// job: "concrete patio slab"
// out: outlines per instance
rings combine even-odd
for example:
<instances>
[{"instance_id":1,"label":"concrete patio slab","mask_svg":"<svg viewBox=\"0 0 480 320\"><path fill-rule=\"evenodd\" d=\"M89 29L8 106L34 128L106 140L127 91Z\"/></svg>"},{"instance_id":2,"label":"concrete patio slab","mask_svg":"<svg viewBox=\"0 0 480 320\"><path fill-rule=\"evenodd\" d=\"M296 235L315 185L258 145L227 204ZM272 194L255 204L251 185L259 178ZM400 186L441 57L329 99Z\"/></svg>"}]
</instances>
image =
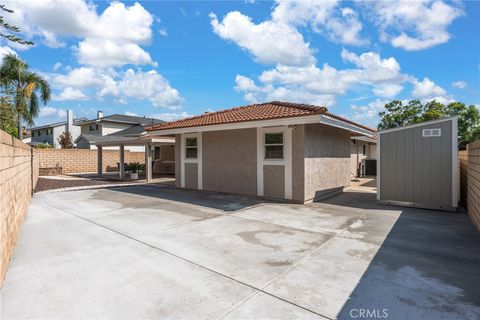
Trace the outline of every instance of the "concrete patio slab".
<instances>
[{"instance_id":1,"label":"concrete patio slab","mask_svg":"<svg viewBox=\"0 0 480 320\"><path fill-rule=\"evenodd\" d=\"M265 202L255 198L180 190L170 187L150 185L34 195L1 292L1 319L73 318L134 319L290 319L294 318L311 319L352 319L352 313L362 308L378 314L386 309L390 319L478 319L480 314L480 236L466 215L380 205L371 193L348 192L318 203L303 205Z\"/></svg>"},{"instance_id":2,"label":"concrete patio slab","mask_svg":"<svg viewBox=\"0 0 480 320\"><path fill-rule=\"evenodd\" d=\"M287 228L272 224L229 216L223 216L216 218L166 231L155 235L136 235L142 240L170 252L176 252L183 257L245 283L260 288L291 267L300 259L329 239L329 235L314 233L297 229Z\"/></svg>"},{"instance_id":3,"label":"concrete patio slab","mask_svg":"<svg viewBox=\"0 0 480 320\"><path fill-rule=\"evenodd\" d=\"M266 287L265 291L301 305L330 318L335 318L338 312L349 298L380 246L356 240L337 237L327 242L324 246L314 253L307 259Z\"/></svg>"},{"instance_id":4,"label":"concrete patio slab","mask_svg":"<svg viewBox=\"0 0 480 320\"><path fill-rule=\"evenodd\" d=\"M260 320L271 319L288 320L292 319L313 320L326 320L327 318L320 316L291 304L288 304L283 301L263 293L258 293L246 301L240 306L227 314L221 319L226 320L238 320L253 319Z\"/></svg>"}]
</instances>

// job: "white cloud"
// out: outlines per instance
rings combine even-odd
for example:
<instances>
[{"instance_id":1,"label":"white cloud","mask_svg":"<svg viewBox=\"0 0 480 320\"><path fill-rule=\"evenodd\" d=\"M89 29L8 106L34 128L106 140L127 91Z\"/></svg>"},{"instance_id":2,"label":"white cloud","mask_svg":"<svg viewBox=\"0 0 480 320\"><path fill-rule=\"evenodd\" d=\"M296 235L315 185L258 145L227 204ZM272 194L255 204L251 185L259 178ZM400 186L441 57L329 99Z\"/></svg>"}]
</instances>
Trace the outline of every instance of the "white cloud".
<instances>
[{"instance_id":1,"label":"white cloud","mask_svg":"<svg viewBox=\"0 0 480 320\"><path fill-rule=\"evenodd\" d=\"M309 43L305 42L302 35L293 27L287 24L274 21L267 21L257 24L253 23L251 18L237 11L232 11L227 14L220 23L215 14L210 13L211 24L214 32L223 39L232 41L252 54L259 63L272 64L280 63L290 65L303 65L314 62L314 58Z\"/></svg>"},{"instance_id":2,"label":"white cloud","mask_svg":"<svg viewBox=\"0 0 480 320\"><path fill-rule=\"evenodd\" d=\"M42 118L65 118L67 113L66 112L65 110L55 108L47 106L40 108L39 117Z\"/></svg>"},{"instance_id":3,"label":"white cloud","mask_svg":"<svg viewBox=\"0 0 480 320\"><path fill-rule=\"evenodd\" d=\"M56 71L62 67L64 65L60 62L58 62L54 64L53 69L55 71Z\"/></svg>"},{"instance_id":4,"label":"white cloud","mask_svg":"<svg viewBox=\"0 0 480 320\"><path fill-rule=\"evenodd\" d=\"M136 113L128 111L127 110L124 114L128 116L134 116L138 117L139 115Z\"/></svg>"},{"instance_id":5,"label":"white cloud","mask_svg":"<svg viewBox=\"0 0 480 320\"><path fill-rule=\"evenodd\" d=\"M4 58L3 57L9 54L12 54L17 55L15 51L9 47L5 46L0 46L0 60Z\"/></svg>"},{"instance_id":6,"label":"white cloud","mask_svg":"<svg viewBox=\"0 0 480 320\"><path fill-rule=\"evenodd\" d=\"M441 87L435 84L434 82L427 78L425 78L421 81L416 80L412 83L414 83L414 88L411 94L415 97L424 98L422 97L442 96L446 94L446 91Z\"/></svg>"},{"instance_id":7,"label":"white cloud","mask_svg":"<svg viewBox=\"0 0 480 320\"><path fill-rule=\"evenodd\" d=\"M452 83L452 87L458 89L465 89L467 87L467 83L464 81L456 81Z\"/></svg>"},{"instance_id":8,"label":"white cloud","mask_svg":"<svg viewBox=\"0 0 480 320\"><path fill-rule=\"evenodd\" d=\"M76 51L77 56L80 63L99 67L118 66L129 64L140 65L144 64L157 65L151 58L151 56L138 45L133 43L119 43L114 41L103 39L87 39L81 42L80 42Z\"/></svg>"},{"instance_id":9,"label":"white cloud","mask_svg":"<svg viewBox=\"0 0 480 320\"><path fill-rule=\"evenodd\" d=\"M272 13L272 20L296 26L310 26L313 31L323 35L334 42L350 45L363 45L368 43L368 40L361 37L360 33L363 27L362 23L359 21L357 12L349 7L339 7L339 0L326 0L322 1L312 0L297 1L283 0L277 0L277 4Z\"/></svg>"},{"instance_id":10,"label":"white cloud","mask_svg":"<svg viewBox=\"0 0 480 320\"><path fill-rule=\"evenodd\" d=\"M372 127L376 127L380 119L377 113L385 111L384 105L390 101L377 99L365 105L351 105L351 109L353 112L352 119L359 122L363 123Z\"/></svg>"},{"instance_id":11,"label":"white cloud","mask_svg":"<svg viewBox=\"0 0 480 320\"><path fill-rule=\"evenodd\" d=\"M392 98L399 94L403 89L403 86L398 84L392 83L394 84L387 83L386 84L382 84L375 86L372 90L373 93L378 96L383 97L387 97Z\"/></svg>"},{"instance_id":12,"label":"white cloud","mask_svg":"<svg viewBox=\"0 0 480 320\"><path fill-rule=\"evenodd\" d=\"M168 36L168 33L166 29L164 28L160 28L158 31L159 34L164 37Z\"/></svg>"},{"instance_id":13,"label":"white cloud","mask_svg":"<svg viewBox=\"0 0 480 320\"><path fill-rule=\"evenodd\" d=\"M185 118L191 117L194 115L188 114L188 113L184 111L185 112L173 113L161 113L153 114L149 116L151 118L158 119L166 121L172 121Z\"/></svg>"},{"instance_id":14,"label":"white cloud","mask_svg":"<svg viewBox=\"0 0 480 320\"><path fill-rule=\"evenodd\" d=\"M180 94L175 88L171 87L170 83L160 74L153 70L146 72L138 71L136 72L132 69L127 69L122 75L121 79L117 80L110 78L99 92L99 96L112 96L120 98L131 98L143 100L149 100L154 106L175 109L179 108L183 102L183 99Z\"/></svg>"},{"instance_id":15,"label":"white cloud","mask_svg":"<svg viewBox=\"0 0 480 320\"><path fill-rule=\"evenodd\" d=\"M400 1L367 1L362 3L369 11L369 15L374 22L379 27L380 33L380 39L385 42L390 42L394 47L398 47L407 50L420 50L429 48L446 42L450 39L450 35L447 30L448 26L457 18L464 14L459 1L446 3L440 0L434 1L425 0L419 1L402 0Z\"/></svg>"},{"instance_id":16,"label":"white cloud","mask_svg":"<svg viewBox=\"0 0 480 320\"><path fill-rule=\"evenodd\" d=\"M81 63L99 66L105 66L127 64L153 64L151 57L140 45L149 44L152 37L152 30L153 16L137 2L129 6L117 1L111 2L105 10L99 15L94 4L83 0L58 0L40 1L34 0L12 1L7 0L5 4L16 12L10 20L13 24L22 26L22 30L29 38L38 37L43 40L46 45L52 47L61 47L66 44L61 41L61 37L74 37L82 39L76 49L78 58ZM103 60L101 53L105 55Z\"/></svg>"},{"instance_id":17,"label":"white cloud","mask_svg":"<svg viewBox=\"0 0 480 320\"><path fill-rule=\"evenodd\" d=\"M54 95L51 100L61 101L82 100L88 100L88 98L83 92L78 89L76 89L71 87L67 87L58 95Z\"/></svg>"},{"instance_id":18,"label":"white cloud","mask_svg":"<svg viewBox=\"0 0 480 320\"><path fill-rule=\"evenodd\" d=\"M53 76L53 83L57 85L64 86L74 87L79 88L95 86L103 85L104 81L103 76L99 72L99 71L89 67L80 67L70 70L67 74L63 75L59 74Z\"/></svg>"},{"instance_id":19,"label":"white cloud","mask_svg":"<svg viewBox=\"0 0 480 320\"><path fill-rule=\"evenodd\" d=\"M303 66L315 63L314 51L304 39L298 28L308 26L315 32L323 35L334 42L350 45L361 45L368 44L368 40L361 37L360 33L363 27L356 11L348 7L339 7L339 1L335 0L318 1L314 0L295 1L283 0L277 0L270 19L257 24L253 22L251 18L237 11L230 11L220 22L214 13L210 13L211 24L214 32L222 38L233 42L253 55L256 61L266 64L279 64L293 66Z\"/></svg>"},{"instance_id":20,"label":"white cloud","mask_svg":"<svg viewBox=\"0 0 480 320\"><path fill-rule=\"evenodd\" d=\"M278 65L272 69L262 72L258 78L260 84L256 84L253 79L240 75L236 76L235 90L243 93L246 100L252 102L278 99L318 104L329 106L334 105L336 95L344 95L354 86L366 86L371 88L374 94L384 97L394 97L402 91L404 82L409 81L411 77L401 72L400 65L393 57L382 59L378 53L369 52L358 55L343 49L341 56L345 62L353 63L357 68L339 70L325 63L321 68L312 64L307 66L294 66Z\"/></svg>"},{"instance_id":21,"label":"white cloud","mask_svg":"<svg viewBox=\"0 0 480 320\"><path fill-rule=\"evenodd\" d=\"M438 102L443 104L446 105L450 103L457 101L450 96L431 96L426 98L421 99L421 101L424 105L425 104L430 101L435 100Z\"/></svg>"}]
</instances>

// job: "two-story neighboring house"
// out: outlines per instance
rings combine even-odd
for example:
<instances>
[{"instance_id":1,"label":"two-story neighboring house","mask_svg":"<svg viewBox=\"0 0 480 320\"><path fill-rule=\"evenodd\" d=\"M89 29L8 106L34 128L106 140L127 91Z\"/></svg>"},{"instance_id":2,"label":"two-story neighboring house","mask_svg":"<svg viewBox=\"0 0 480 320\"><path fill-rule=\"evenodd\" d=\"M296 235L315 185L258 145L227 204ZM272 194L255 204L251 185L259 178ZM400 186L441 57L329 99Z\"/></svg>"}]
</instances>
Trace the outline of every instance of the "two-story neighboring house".
<instances>
[{"instance_id":1,"label":"two-story neighboring house","mask_svg":"<svg viewBox=\"0 0 480 320\"><path fill-rule=\"evenodd\" d=\"M43 144L47 144L51 145L55 148L61 148L58 139L64 132L70 132L73 142L80 134L81 128L77 125L81 122L87 120L83 118L79 119L73 119L73 114L72 110L67 110L67 120L59 122L36 127L30 128L31 135L29 143L31 145Z\"/></svg>"},{"instance_id":2,"label":"two-story neighboring house","mask_svg":"<svg viewBox=\"0 0 480 320\"><path fill-rule=\"evenodd\" d=\"M102 111L97 111L97 119L87 120L79 124L81 127L81 133L75 141L78 149L96 149L96 146L90 143L90 141L95 141L99 135L103 136L124 130L137 125L149 125L164 122L161 120L150 118L116 114L105 116ZM144 147L138 146L126 146L125 149L136 152L144 152ZM118 149L118 147L108 147L104 149Z\"/></svg>"}]
</instances>

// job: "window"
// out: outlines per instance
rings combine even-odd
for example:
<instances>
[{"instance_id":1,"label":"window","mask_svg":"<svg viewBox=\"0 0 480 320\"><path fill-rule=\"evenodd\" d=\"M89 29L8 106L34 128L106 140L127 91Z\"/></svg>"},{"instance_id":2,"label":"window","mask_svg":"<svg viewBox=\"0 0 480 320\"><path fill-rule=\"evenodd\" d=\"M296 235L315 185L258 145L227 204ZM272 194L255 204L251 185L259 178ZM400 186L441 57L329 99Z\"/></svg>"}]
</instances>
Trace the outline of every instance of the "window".
<instances>
[{"instance_id":1,"label":"window","mask_svg":"<svg viewBox=\"0 0 480 320\"><path fill-rule=\"evenodd\" d=\"M89 131L98 131L98 124L93 124L95 125L90 125L89 127Z\"/></svg>"},{"instance_id":2,"label":"window","mask_svg":"<svg viewBox=\"0 0 480 320\"><path fill-rule=\"evenodd\" d=\"M441 136L441 129L439 128L434 128L432 129L423 129L422 132L422 136L425 137L437 137Z\"/></svg>"},{"instance_id":3,"label":"window","mask_svg":"<svg viewBox=\"0 0 480 320\"><path fill-rule=\"evenodd\" d=\"M363 145L363 156L366 156L366 145Z\"/></svg>"},{"instance_id":4,"label":"window","mask_svg":"<svg viewBox=\"0 0 480 320\"><path fill-rule=\"evenodd\" d=\"M35 131L32 131L31 134L32 137L36 136L35 135Z\"/></svg>"},{"instance_id":5,"label":"window","mask_svg":"<svg viewBox=\"0 0 480 320\"><path fill-rule=\"evenodd\" d=\"M264 139L265 151L265 159L268 160L266 159L282 160L283 158L283 134L284 133L281 132L277 133L265 133Z\"/></svg>"},{"instance_id":6,"label":"window","mask_svg":"<svg viewBox=\"0 0 480 320\"><path fill-rule=\"evenodd\" d=\"M196 159L197 157L197 138L186 138L186 148L185 157L189 159Z\"/></svg>"},{"instance_id":7,"label":"window","mask_svg":"<svg viewBox=\"0 0 480 320\"><path fill-rule=\"evenodd\" d=\"M46 135L51 135L53 133L53 129L51 128L47 128L46 131Z\"/></svg>"},{"instance_id":8,"label":"window","mask_svg":"<svg viewBox=\"0 0 480 320\"><path fill-rule=\"evenodd\" d=\"M160 159L160 147L156 146L154 149L154 159Z\"/></svg>"}]
</instances>

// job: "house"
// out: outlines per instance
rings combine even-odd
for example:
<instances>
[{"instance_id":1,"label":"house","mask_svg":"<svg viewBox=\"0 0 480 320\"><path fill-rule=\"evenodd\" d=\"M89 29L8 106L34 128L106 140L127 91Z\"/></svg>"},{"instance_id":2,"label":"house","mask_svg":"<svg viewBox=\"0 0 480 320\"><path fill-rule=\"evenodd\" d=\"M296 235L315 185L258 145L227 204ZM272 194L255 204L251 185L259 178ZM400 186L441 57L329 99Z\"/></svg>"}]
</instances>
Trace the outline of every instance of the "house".
<instances>
[{"instance_id":1,"label":"house","mask_svg":"<svg viewBox=\"0 0 480 320\"><path fill-rule=\"evenodd\" d=\"M350 146L352 134L372 138L375 130L331 113L324 107L302 104L274 101L265 103L249 105L175 121L150 125L145 127L150 137L161 136L175 137L175 168L176 186L182 188L216 191L257 196L269 198L293 200L302 203L325 197L340 191L350 184L351 159Z\"/></svg>"},{"instance_id":2,"label":"house","mask_svg":"<svg viewBox=\"0 0 480 320\"><path fill-rule=\"evenodd\" d=\"M95 144L91 141L97 141L99 136L104 136L116 133L138 125L148 125L161 123L165 121L151 118L116 114L105 116L102 111L97 111L97 118L91 120L87 120L80 123L81 133L75 140L78 149L96 149ZM137 152L144 152L145 150L144 146L128 146L126 150ZM118 147L107 147L106 149L118 150Z\"/></svg>"},{"instance_id":3,"label":"house","mask_svg":"<svg viewBox=\"0 0 480 320\"><path fill-rule=\"evenodd\" d=\"M366 176L376 176L376 163L377 145L375 137L370 137L359 135L353 135L351 138L350 151L351 149L351 177L354 178Z\"/></svg>"},{"instance_id":4,"label":"house","mask_svg":"<svg viewBox=\"0 0 480 320\"><path fill-rule=\"evenodd\" d=\"M36 127L30 128L31 135L29 144L33 146L39 144L47 144L51 145L55 148L61 148L58 139L64 132L70 132L73 142L80 134L80 130L79 123L84 120L84 118L78 119L73 119L73 111L68 109L67 113L67 117L66 121L59 122Z\"/></svg>"}]
</instances>

